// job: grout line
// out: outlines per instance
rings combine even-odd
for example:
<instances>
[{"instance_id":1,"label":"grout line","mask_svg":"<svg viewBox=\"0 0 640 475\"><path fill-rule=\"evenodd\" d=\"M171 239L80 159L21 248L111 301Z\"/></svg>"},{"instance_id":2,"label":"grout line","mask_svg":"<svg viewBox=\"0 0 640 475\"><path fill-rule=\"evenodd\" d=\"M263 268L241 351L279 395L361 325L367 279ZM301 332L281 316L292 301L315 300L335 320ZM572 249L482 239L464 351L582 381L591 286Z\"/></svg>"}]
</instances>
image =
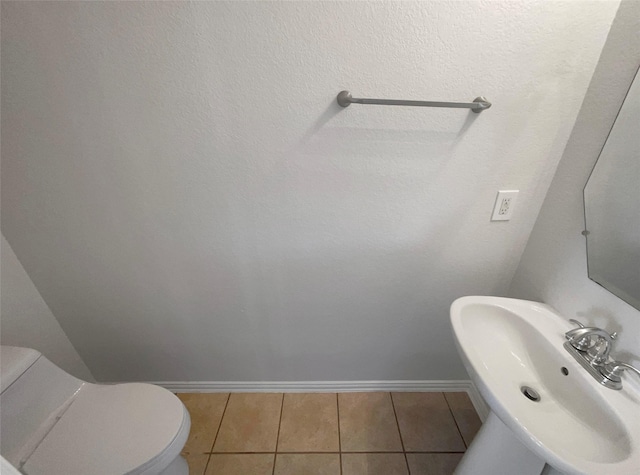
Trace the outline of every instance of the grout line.
<instances>
[{"instance_id":1,"label":"grout line","mask_svg":"<svg viewBox=\"0 0 640 475\"><path fill-rule=\"evenodd\" d=\"M201 475L205 475L211 458L212 454L210 453L206 455L208 455L207 462L205 465L204 469Z\"/></svg>"},{"instance_id":2,"label":"grout line","mask_svg":"<svg viewBox=\"0 0 640 475\"><path fill-rule=\"evenodd\" d=\"M276 474L275 473L276 461L278 451L279 437L281 426L282 416L283 412L284 402L285 393L282 394L281 406L279 422L277 436L276 441L276 445L274 453L274 462L272 471L272 475Z\"/></svg>"},{"instance_id":3,"label":"grout line","mask_svg":"<svg viewBox=\"0 0 640 475\"><path fill-rule=\"evenodd\" d=\"M456 418L453 410L444 392L442 393L450 413L453 419L456 426L458 432L461 438L466 450L468 446L461 431Z\"/></svg>"},{"instance_id":4,"label":"grout line","mask_svg":"<svg viewBox=\"0 0 640 475\"><path fill-rule=\"evenodd\" d=\"M220 432L225 413L230 399L231 393L229 393L227 399L225 403L225 406L219 422L215 437L210 450L209 456L205 465L205 469L202 475L206 474L207 469L209 464L211 460L211 456L213 453L213 449L217 440L218 436Z\"/></svg>"},{"instance_id":5,"label":"grout line","mask_svg":"<svg viewBox=\"0 0 640 475\"><path fill-rule=\"evenodd\" d=\"M462 451L430 451L432 452L426 451L409 451L405 453L412 454L463 454L466 452Z\"/></svg>"},{"instance_id":6,"label":"grout line","mask_svg":"<svg viewBox=\"0 0 640 475\"><path fill-rule=\"evenodd\" d=\"M211 453L213 453L213 449L219 435L226 411L230 399L231 393L229 393L226 401L225 404L223 411L214 440L211 447Z\"/></svg>"},{"instance_id":7,"label":"grout line","mask_svg":"<svg viewBox=\"0 0 640 475\"><path fill-rule=\"evenodd\" d=\"M366 451L344 451L341 453L346 454L401 454L405 452L400 451L376 451L368 450Z\"/></svg>"},{"instance_id":8,"label":"grout line","mask_svg":"<svg viewBox=\"0 0 640 475\"><path fill-rule=\"evenodd\" d=\"M389 393L396 422L398 431L400 438L406 465L407 469L407 473L410 474L410 470L405 448L402 436L396 411L395 406L393 399L393 395L391 392Z\"/></svg>"},{"instance_id":9,"label":"grout line","mask_svg":"<svg viewBox=\"0 0 640 475\"><path fill-rule=\"evenodd\" d=\"M340 475L342 475L342 451L341 444L340 425L340 421L339 400L339 396L337 392L336 395L336 405L337 409L338 429L339 453L340 473Z\"/></svg>"}]
</instances>

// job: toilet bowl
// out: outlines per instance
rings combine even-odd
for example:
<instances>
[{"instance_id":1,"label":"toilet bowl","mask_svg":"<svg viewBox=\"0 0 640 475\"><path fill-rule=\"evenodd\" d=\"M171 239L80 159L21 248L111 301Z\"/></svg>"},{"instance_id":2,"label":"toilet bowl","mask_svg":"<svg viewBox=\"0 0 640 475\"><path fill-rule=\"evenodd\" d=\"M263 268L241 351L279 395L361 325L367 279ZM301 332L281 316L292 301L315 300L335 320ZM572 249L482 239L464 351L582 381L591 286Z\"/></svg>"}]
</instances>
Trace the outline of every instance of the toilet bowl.
<instances>
[{"instance_id":1,"label":"toilet bowl","mask_svg":"<svg viewBox=\"0 0 640 475\"><path fill-rule=\"evenodd\" d=\"M179 399L165 388L143 383L103 384L88 383L69 375L35 350L2 345L0 357L1 372L0 417L0 452L5 459L23 473L30 475L158 475L188 475L188 466L180 453L186 442L190 427L189 413Z\"/></svg>"}]
</instances>

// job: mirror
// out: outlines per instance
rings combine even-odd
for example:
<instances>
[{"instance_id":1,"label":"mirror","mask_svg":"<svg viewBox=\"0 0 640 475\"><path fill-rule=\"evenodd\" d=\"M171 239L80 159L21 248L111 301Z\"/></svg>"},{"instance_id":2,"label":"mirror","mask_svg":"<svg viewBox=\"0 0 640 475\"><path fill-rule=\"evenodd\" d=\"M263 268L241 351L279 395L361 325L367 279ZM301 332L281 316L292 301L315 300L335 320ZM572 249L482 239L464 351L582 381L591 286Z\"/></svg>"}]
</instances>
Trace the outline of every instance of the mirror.
<instances>
[{"instance_id":1,"label":"mirror","mask_svg":"<svg viewBox=\"0 0 640 475\"><path fill-rule=\"evenodd\" d=\"M640 310L640 80L638 71L585 187L584 192L588 272L589 278L593 280L634 307Z\"/></svg>"}]
</instances>

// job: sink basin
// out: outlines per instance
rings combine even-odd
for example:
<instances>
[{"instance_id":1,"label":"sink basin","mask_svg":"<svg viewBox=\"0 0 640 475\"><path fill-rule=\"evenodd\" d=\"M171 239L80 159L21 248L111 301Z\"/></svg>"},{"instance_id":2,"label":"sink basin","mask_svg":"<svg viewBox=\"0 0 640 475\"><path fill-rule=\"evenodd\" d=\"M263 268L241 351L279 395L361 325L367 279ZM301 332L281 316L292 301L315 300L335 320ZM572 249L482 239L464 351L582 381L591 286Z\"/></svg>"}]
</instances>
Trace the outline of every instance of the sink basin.
<instances>
[{"instance_id":1,"label":"sink basin","mask_svg":"<svg viewBox=\"0 0 640 475\"><path fill-rule=\"evenodd\" d=\"M562 346L565 341L564 333L574 327L549 306L539 303L514 299L469 296L458 299L451 305L451 320L459 352L470 376L495 415L503 422L530 451L558 470L570 474L640 474L640 396L627 387L620 391L609 389L597 383Z\"/></svg>"}]
</instances>

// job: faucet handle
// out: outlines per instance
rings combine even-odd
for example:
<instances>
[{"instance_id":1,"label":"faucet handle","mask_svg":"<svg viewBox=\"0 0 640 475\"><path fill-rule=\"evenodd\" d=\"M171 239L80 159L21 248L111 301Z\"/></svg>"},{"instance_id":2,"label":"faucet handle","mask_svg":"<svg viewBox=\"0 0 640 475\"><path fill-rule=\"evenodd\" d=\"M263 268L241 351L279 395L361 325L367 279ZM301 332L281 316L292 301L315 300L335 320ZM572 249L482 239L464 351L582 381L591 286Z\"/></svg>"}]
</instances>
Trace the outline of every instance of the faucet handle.
<instances>
[{"instance_id":1,"label":"faucet handle","mask_svg":"<svg viewBox=\"0 0 640 475\"><path fill-rule=\"evenodd\" d=\"M640 377L640 371L636 368L629 364L617 361L612 361L614 362L604 364L600 369L600 373L606 378L616 385L615 389L620 389L622 386L621 379L621 375L623 371L628 370L634 372Z\"/></svg>"},{"instance_id":2,"label":"faucet handle","mask_svg":"<svg viewBox=\"0 0 640 475\"><path fill-rule=\"evenodd\" d=\"M579 328L585 328L585 325L578 321L579 320L573 319L569 319L569 322L574 324L578 325Z\"/></svg>"}]
</instances>

